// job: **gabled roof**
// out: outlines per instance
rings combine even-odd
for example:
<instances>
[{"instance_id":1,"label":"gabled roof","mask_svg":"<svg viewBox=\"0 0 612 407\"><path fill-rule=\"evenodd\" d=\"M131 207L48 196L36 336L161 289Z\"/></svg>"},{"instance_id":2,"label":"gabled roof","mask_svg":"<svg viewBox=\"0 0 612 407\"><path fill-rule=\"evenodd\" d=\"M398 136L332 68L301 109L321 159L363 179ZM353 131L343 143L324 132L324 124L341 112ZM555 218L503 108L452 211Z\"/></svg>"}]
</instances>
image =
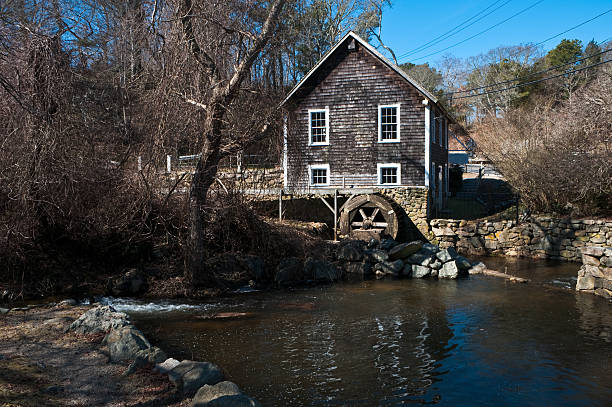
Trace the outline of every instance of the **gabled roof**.
<instances>
[{"instance_id":1,"label":"gabled roof","mask_svg":"<svg viewBox=\"0 0 612 407\"><path fill-rule=\"evenodd\" d=\"M333 53L347 38L351 37L364 47L386 65L418 90L424 96L440 107L437 98L428 91L415 80L407 74L398 66L392 63L377 50L355 33L353 31L349 31L346 35L331 48L321 59L300 81L291 91L280 105L284 105L306 82L325 62Z\"/></svg>"}]
</instances>

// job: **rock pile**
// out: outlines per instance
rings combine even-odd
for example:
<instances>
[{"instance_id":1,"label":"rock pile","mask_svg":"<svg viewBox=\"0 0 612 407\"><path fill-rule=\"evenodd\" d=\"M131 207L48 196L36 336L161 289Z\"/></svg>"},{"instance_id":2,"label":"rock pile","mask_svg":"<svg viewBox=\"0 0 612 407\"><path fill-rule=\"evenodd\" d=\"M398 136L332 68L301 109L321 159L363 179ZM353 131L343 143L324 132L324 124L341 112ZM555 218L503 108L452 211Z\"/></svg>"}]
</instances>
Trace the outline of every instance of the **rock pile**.
<instances>
[{"instance_id":1,"label":"rock pile","mask_svg":"<svg viewBox=\"0 0 612 407\"><path fill-rule=\"evenodd\" d=\"M579 271L576 286L576 290L581 291L589 291L606 298L612 299L612 247L587 246L581 249L583 264Z\"/></svg>"},{"instance_id":2,"label":"rock pile","mask_svg":"<svg viewBox=\"0 0 612 407\"><path fill-rule=\"evenodd\" d=\"M242 393L234 383L224 381L224 376L220 368L212 363L187 360L179 361L167 357L165 353L160 349L151 345L142 333L130 323L129 318L125 313L118 312L110 306L98 306L87 311L71 324L68 330L83 334L107 333L102 343L108 346L110 361L114 363L129 363L124 375L128 375L143 367L154 366L157 372L168 375L169 380L176 386L179 393L185 397L194 397L191 404L194 407L212 406L253 407L261 406L258 402Z\"/></svg>"},{"instance_id":3,"label":"rock pile","mask_svg":"<svg viewBox=\"0 0 612 407\"><path fill-rule=\"evenodd\" d=\"M338 260L346 272L363 276L375 275L380 278L385 276L423 278L428 277L453 279L467 274L472 265L466 258L459 256L453 248L441 249L435 245L418 241L406 243L398 243L390 239L384 239L380 242L373 239L367 245L361 241L348 241L342 244L337 253Z\"/></svg>"}]
</instances>

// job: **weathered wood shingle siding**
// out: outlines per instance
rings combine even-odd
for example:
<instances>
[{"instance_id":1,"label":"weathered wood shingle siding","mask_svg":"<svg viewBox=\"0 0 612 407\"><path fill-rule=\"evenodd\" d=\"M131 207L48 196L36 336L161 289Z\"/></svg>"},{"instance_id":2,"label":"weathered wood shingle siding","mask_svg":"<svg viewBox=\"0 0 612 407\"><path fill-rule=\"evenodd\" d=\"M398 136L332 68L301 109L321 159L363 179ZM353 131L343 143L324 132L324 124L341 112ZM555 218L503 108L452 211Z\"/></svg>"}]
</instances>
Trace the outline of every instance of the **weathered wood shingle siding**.
<instances>
[{"instance_id":1,"label":"weathered wood shingle siding","mask_svg":"<svg viewBox=\"0 0 612 407\"><path fill-rule=\"evenodd\" d=\"M292 98L292 103L288 105L289 114L288 155L288 187L304 187L308 185L308 165L319 164L330 164L331 186L342 186L343 176L347 186L373 186L377 184L377 163L401 163L401 185L424 186L424 140L425 134L423 96L411 85L358 44L355 51L349 53L346 44L342 44ZM378 143L378 105L400 104L400 143ZM309 116L308 109L322 109L329 107L329 146L309 146L308 139Z\"/></svg>"}]
</instances>

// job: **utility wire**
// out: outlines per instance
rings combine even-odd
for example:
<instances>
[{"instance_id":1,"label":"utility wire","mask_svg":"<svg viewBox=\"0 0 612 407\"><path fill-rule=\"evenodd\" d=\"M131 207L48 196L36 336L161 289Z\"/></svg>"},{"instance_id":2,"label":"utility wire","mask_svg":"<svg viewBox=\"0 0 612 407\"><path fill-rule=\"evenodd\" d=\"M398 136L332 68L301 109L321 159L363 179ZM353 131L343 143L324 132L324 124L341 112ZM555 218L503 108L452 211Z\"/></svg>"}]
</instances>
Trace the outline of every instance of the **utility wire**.
<instances>
[{"instance_id":1,"label":"utility wire","mask_svg":"<svg viewBox=\"0 0 612 407\"><path fill-rule=\"evenodd\" d=\"M574 65L575 63L583 61L612 51L612 49L608 49L598 53L577 59L573 61L563 64L551 67L545 70L540 71L528 74L522 77L500 82L469 89L456 91L445 93L445 95L450 95L460 93L465 93L487 88L493 87L498 85L510 83L523 80L528 78L534 76L554 70L565 66Z\"/></svg>"},{"instance_id":2,"label":"utility wire","mask_svg":"<svg viewBox=\"0 0 612 407\"><path fill-rule=\"evenodd\" d=\"M468 41L497 27L502 24L533 8L545 0L540 0L528 7L523 9L509 17L471 36L461 41L455 43L440 50L412 60L416 61L423 59L433 55L435 55Z\"/></svg>"},{"instance_id":3,"label":"utility wire","mask_svg":"<svg viewBox=\"0 0 612 407\"><path fill-rule=\"evenodd\" d=\"M492 7L503 0L498 0L468 19L459 24L448 31L414 49L408 51L398 56L398 58L402 58L412 54L417 53L425 49L429 48L438 43L443 41L448 38L455 35L476 23L499 9L512 1L513 0L508 0L504 3L499 6L471 23L456 31L455 30L461 27Z\"/></svg>"},{"instance_id":4,"label":"utility wire","mask_svg":"<svg viewBox=\"0 0 612 407\"><path fill-rule=\"evenodd\" d=\"M564 31L547 38L537 43L525 45L524 49L519 50L515 52L509 54L504 58L507 58L518 55L519 53L523 52L527 49L531 49L562 35L573 30L582 26L608 13L612 12L612 8L599 14L570 28ZM604 43L612 38L612 36L602 41L598 42L598 44ZM500 61L494 62L496 63L502 62Z\"/></svg>"},{"instance_id":5,"label":"utility wire","mask_svg":"<svg viewBox=\"0 0 612 407\"><path fill-rule=\"evenodd\" d=\"M588 69L607 63L612 62L612 59L603 61L578 69L545 78L540 79L528 82L520 83L519 84L501 89L483 92L473 95L460 96L452 99L454 100L480 96L488 94L497 93L503 91L512 89L523 86L537 83L553 79L570 74L576 73Z\"/></svg>"}]
</instances>

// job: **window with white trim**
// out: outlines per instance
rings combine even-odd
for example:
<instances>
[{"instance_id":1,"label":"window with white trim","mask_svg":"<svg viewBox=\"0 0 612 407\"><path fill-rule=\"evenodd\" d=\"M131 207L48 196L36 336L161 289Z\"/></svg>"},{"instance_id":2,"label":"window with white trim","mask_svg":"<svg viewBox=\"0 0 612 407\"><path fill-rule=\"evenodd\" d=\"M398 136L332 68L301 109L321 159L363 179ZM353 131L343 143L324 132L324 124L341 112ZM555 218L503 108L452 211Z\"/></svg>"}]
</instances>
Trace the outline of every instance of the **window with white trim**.
<instances>
[{"instance_id":1,"label":"window with white trim","mask_svg":"<svg viewBox=\"0 0 612 407\"><path fill-rule=\"evenodd\" d=\"M377 164L378 180L378 185L401 185L401 165L394 163L390 163L386 164Z\"/></svg>"},{"instance_id":2,"label":"window with white trim","mask_svg":"<svg viewBox=\"0 0 612 407\"><path fill-rule=\"evenodd\" d=\"M380 105L378 108L378 142L400 142L400 104L394 105Z\"/></svg>"},{"instance_id":3,"label":"window with white trim","mask_svg":"<svg viewBox=\"0 0 612 407\"><path fill-rule=\"evenodd\" d=\"M309 119L309 145L329 145L329 108L323 109L308 109Z\"/></svg>"},{"instance_id":4,"label":"window with white trim","mask_svg":"<svg viewBox=\"0 0 612 407\"><path fill-rule=\"evenodd\" d=\"M309 166L309 170L310 186L328 186L330 183L330 168L328 163L323 165L313 165Z\"/></svg>"}]
</instances>

